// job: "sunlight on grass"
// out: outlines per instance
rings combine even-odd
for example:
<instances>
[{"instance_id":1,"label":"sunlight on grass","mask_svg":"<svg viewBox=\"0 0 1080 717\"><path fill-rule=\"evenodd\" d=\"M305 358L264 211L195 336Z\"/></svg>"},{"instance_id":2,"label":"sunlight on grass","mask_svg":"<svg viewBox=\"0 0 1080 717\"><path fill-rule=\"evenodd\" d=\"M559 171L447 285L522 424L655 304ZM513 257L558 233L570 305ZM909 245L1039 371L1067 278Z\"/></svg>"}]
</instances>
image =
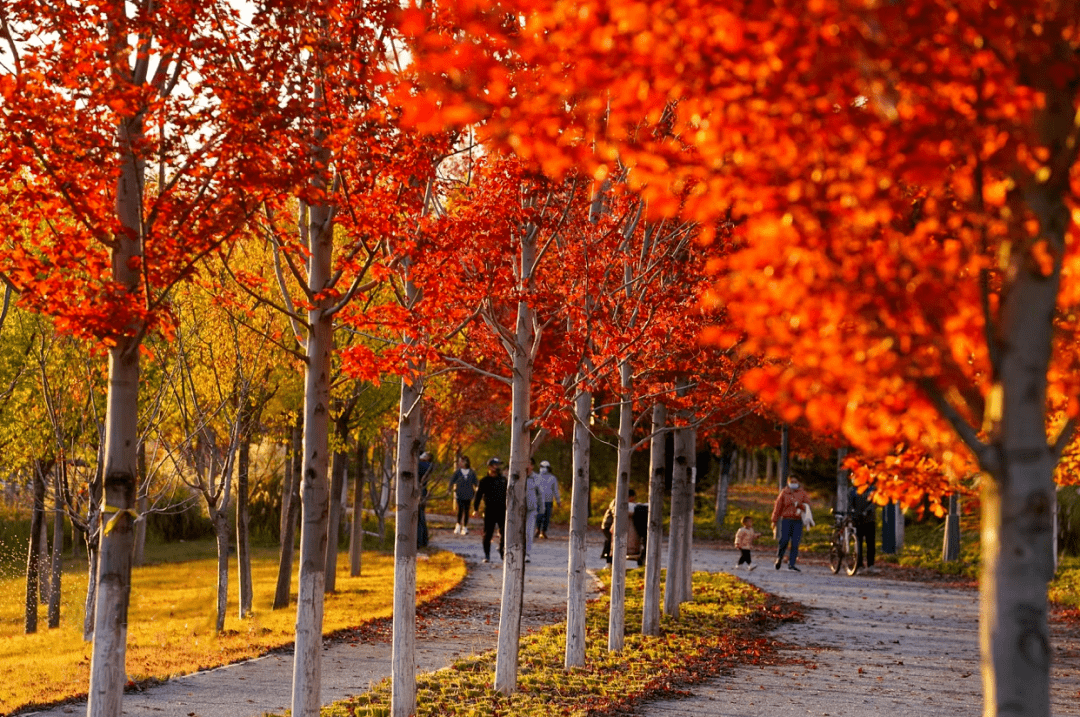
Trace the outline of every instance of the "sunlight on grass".
<instances>
[{"instance_id":1,"label":"sunlight on grass","mask_svg":"<svg viewBox=\"0 0 1080 717\"><path fill-rule=\"evenodd\" d=\"M271 611L277 572L277 551L269 548L253 551L254 616L244 621L238 618L235 558L230 561L230 596L225 629L220 635L214 635L216 561L212 558L145 566L134 570L128 630L127 672L130 680L169 677L256 656L294 641L296 575L293 579L293 602L287 610ZM0 579L0 715L22 706L48 704L87 692L91 646L82 640L83 603L87 583L85 569L64 575L61 627L47 631L44 605L39 612L39 633L23 635L24 581L22 577ZM364 553L362 577L349 577L347 561L339 561L336 593L325 598L324 632L328 634L392 614L394 556L381 553ZM464 561L451 553L436 553L417 560L417 593L420 601L437 597L459 584L465 575Z\"/></svg>"}]
</instances>

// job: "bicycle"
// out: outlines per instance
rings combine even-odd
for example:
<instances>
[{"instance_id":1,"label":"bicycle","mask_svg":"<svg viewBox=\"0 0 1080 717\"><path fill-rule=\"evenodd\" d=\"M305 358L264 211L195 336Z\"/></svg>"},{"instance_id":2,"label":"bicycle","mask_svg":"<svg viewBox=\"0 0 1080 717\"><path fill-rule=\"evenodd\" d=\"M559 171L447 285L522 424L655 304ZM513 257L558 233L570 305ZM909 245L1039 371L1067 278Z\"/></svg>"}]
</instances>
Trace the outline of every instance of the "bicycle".
<instances>
[{"instance_id":1,"label":"bicycle","mask_svg":"<svg viewBox=\"0 0 1080 717\"><path fill-rule=\"evenodd\" d=\"M834 512L835 525L830 542L829 564L831 569L834 574L838 573L843 565L848 576L855 575L858 570L858 548L856 530L851 514L847 512Z\"/></svg>"}]
</instances>

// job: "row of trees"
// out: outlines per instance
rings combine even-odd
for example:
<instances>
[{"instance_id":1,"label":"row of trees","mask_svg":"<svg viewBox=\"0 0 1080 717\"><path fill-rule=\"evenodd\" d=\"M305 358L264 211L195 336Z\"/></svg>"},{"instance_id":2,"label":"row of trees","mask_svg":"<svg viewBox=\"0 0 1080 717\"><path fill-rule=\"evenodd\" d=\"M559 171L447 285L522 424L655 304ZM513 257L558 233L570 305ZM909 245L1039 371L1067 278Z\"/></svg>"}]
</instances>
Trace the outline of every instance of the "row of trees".
<instances>
[{"instance_id":1,"label":"row of trees","mask_svg":"<svg viewBox=\"0 0 1080 717\"><path fill-rule=\"evenodd\" d=\"M897 5L829 0L807 4L735 2L716 9L687 1L476 0L404 7L338 0L232 5L178 0L56 7L40 0L14 0L0 14L6 47L1 82L6 245L0 271L25 306L50 314L61 328L97 338L109 351L108 406L103 414L101 563L90 714L118 714L139 428L140 347L152 332L176 336L181 315L168 300L175 288L220 261L235 283L217 293L281 311L292 330L262 330L272 344L287 344L304 369L302 561L293 712L313 715L318 707L318 650L325 571L331 394L335 323L352 338L339 352L344 373L371 381L388 373L402 376L397 467L399 632L408 632L416 553L412 541L422 400L440 370L465 368L504 383L511 399L510 517L496 688L514 690L523 557L518 514L529 449L571 407L584 437L593 394L616 397L621 458L635 448L634 418L648 415L656 428L733 420L755 409L740 385L766 401L787 422L800 420L875 459L912 446L936 460L935 480L913 480L915 459L900 461L878 492L907 501L945 494L976 465L987 473L983 632L988 713L1046 715L1049 705L1045 584L1052 570L1053 469L1072 439L1077 402L1072 186L1077 148L1077 9L1071 4L914 2ZM395 655L395 715L410 712L411 647ZM575 452L574 506L588 477L587 453ZM620 459L617 496L624 507L628 463ZM574 515L571 543L580 546L583 517ZM618 615L613 612L609 646L619 648Z\"/></svg>"}]
</instances>

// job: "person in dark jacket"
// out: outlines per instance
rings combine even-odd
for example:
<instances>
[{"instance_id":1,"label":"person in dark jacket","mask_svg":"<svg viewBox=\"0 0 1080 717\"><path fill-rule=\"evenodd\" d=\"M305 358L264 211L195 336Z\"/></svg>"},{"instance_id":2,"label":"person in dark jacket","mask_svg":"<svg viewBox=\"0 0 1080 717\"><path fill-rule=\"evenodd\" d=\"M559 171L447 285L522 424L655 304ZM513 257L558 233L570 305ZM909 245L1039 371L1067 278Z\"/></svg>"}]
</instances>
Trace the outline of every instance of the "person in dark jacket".
<instances>
[{"instance_id":1,"label":"person in dark jacket","mask_svg":"<svg viewBox=\"0 0 1080 717\"><path fill-rule=\"evenodd\" d=\"M432 460L432 453L425 451L420 454L418 464L418 471L420 491L420 498L418 506L417 541L417 547L422 548L427 546L429 542L429 533L426 521L426 503L428 496L428 482L433 467Z\"/></svg>"},{"instance_id":2,"label":"person in dark jacket","mask_svg":"<svg viewBox=\"0 0 1080 717\"><path fill-rule=\"evenodd\" d=\"M488 474L479 481L473 504L473 515L477 516L481 502L484 502L484 527L482 541L484 556L483 563L489 563L491 542L495 528L499 529L500 537L498 549L501 560L504 556L505 518L506 510L507 481L501 472L501 459L494 457L488 461Z\"/></svg>"},{"instance_id":3,"label":"person in dark jacket","mask_svg":"<svg viewBox=\"0 0 1080 717\"><path fill-rule=\"evenodd\" d=\"M865 557L865 567L870 568L874 567L876 544L876 507L872 498L874 490L874 486L868 486L861 494L854 485L849 492L849 504L856 530L857 542L857 561L859 569L863 567Z\"/></svg>"},{"instance_id":4,"label":"person in dark jacket","mask_svg":"<svg viewBox=\"0 0 1080 717\"><path fill-rule=\"evenodd\" d=\"M457 522L454 530L455 534L467 535L470 505L474 497L478 483L478 479L471 466L469 457L463 455L458 460L459 467L450 480L450 489L454 492L457 508Z\"/></svg>"}]
</instances>

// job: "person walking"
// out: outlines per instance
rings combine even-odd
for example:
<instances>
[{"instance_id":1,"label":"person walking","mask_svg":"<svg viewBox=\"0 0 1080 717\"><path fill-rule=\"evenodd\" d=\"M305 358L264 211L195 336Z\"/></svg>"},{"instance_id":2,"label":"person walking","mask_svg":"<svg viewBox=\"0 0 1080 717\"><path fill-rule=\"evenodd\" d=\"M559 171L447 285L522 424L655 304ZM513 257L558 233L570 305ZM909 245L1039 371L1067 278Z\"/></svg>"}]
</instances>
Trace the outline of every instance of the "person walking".
<instances>
[{"instance_id":1,"label":"person walking","mask_svg":"<svg viewBox=\"0 0 1080 717\"><path fill-rule=\"evenodd\" d=\"M613 558L612 552L614 524L617 498L613 498L610 503L603 517L601 527L605 540L602 550L601 557L605 559L608 564L612 564ZM636 507L636 493L634 489L628 489L628 515L633 515Z\"/></svg>"},{"instance_id":2,"label":"person walking","mask_svg":"<svg viewBox=\"0 0 1080 717\"><path fill-rule=\"evenodd\" d=\"M425 451L419 455L418 468L420 495L417 518L417 547L422 548L427 546L429 542L429 533L426 521L426 503L428 496L428 482L433 466L431 452Z\"/></svg>"},{"instance_id":3,"label":"person walking","mask_svg":"<svg viewBox=\"0 0 1080 717\"><path fill-rule=\"evenodd\" d=\"M785 552L790 542L791 547L788 564L789 570L800 571L796 564L803 527L802 513L805 506L809 508L809 496L795 475L788 476L787 486L781 490L775 502L771 518L773 529L779 540L778 551L774 566L779 571Z\"/></svg>"},{"instance_id":4,"label":"person walking","mask_svg":"<svg viewBox=\"0 0 1080 717\"><path fill-rule=\"evenodd\" d=\"M495 528L498 527L500 538L498 548L500 559L504 558L505 535L505 521L507 481L501 472L501 459L494 457L487 462L488 474L479 481L473 503L473 516L477 515L482 501L484 505L484 528L482 538L484 556L483 563L489 563L491 559L490 553L491 543Z\"/></svg>"},{"instance_id":5,"label":"person walking","mask_svg":"<svg viewBox=\"0 0 1080 717\"><path fill-rule=\"evenodd\" d=\"M746 564L748 571L753 571L756 567L752 562L751 551L753 542L759 535L753 528L753 516L747 515L742 518L741 525L735 536L734 544L736 548L740 550L740 557L736 567Z\"/></svg>"},{"instance_id":6,"label":"person walking","mask_svg":"<svg viewBox=\"0 0 1080 717\"><path fill-rule=\"evenodd\" d=\"M450 489L455 496L457 512L454 534L467 535L470 510L470 505L474 497L478 483L478 479L475 472L471 467L469 456L461 455L458 460L458 467L450 480Z\"/></svg>"},{"instance_id":7,"label":"person walking","mask_svg":"<svg viewBox=\"0 0 1080 717\"><path fill-rule=\"evenodd\" d=\"M541 475L535 472L535 461L530 457L529 462L529 471L526 478L525 493L525 505L526 511L524 527L525 537L525 562L529 562L534 535L533 527L536 523L539 509L542 504L542 498L539 481Z\"/></svg>"},{"instance_id":8,"label":"person walking","mask_svg":"<svg viewBox=\"0 0 1080 717\"><path fill-rule=\"evenodd\" d=\"M540 462L540 472L538 478L538 482L541 494L541 504L536 523L536 536L542 539L547 539L547 534L553 509L553 504L561 506L559 487L557 478L551 471L551 464L545 460Z\"/></svg>"},{"instance_id":9,"label":"person walking","mask_svg":"<svg viewBox=\"0 0 1080 717\"><path fill-rule=\"evenodd\" d=\"M870 485L861 494L855 486L850 489L849 496L849 504L856 530L857 546L857 564L860 569L864 566L864 557L866 569L872 568L875 562L876 538L876 507L872 497L874 490L874 486Z\"/></svg>"}]
</instances>

